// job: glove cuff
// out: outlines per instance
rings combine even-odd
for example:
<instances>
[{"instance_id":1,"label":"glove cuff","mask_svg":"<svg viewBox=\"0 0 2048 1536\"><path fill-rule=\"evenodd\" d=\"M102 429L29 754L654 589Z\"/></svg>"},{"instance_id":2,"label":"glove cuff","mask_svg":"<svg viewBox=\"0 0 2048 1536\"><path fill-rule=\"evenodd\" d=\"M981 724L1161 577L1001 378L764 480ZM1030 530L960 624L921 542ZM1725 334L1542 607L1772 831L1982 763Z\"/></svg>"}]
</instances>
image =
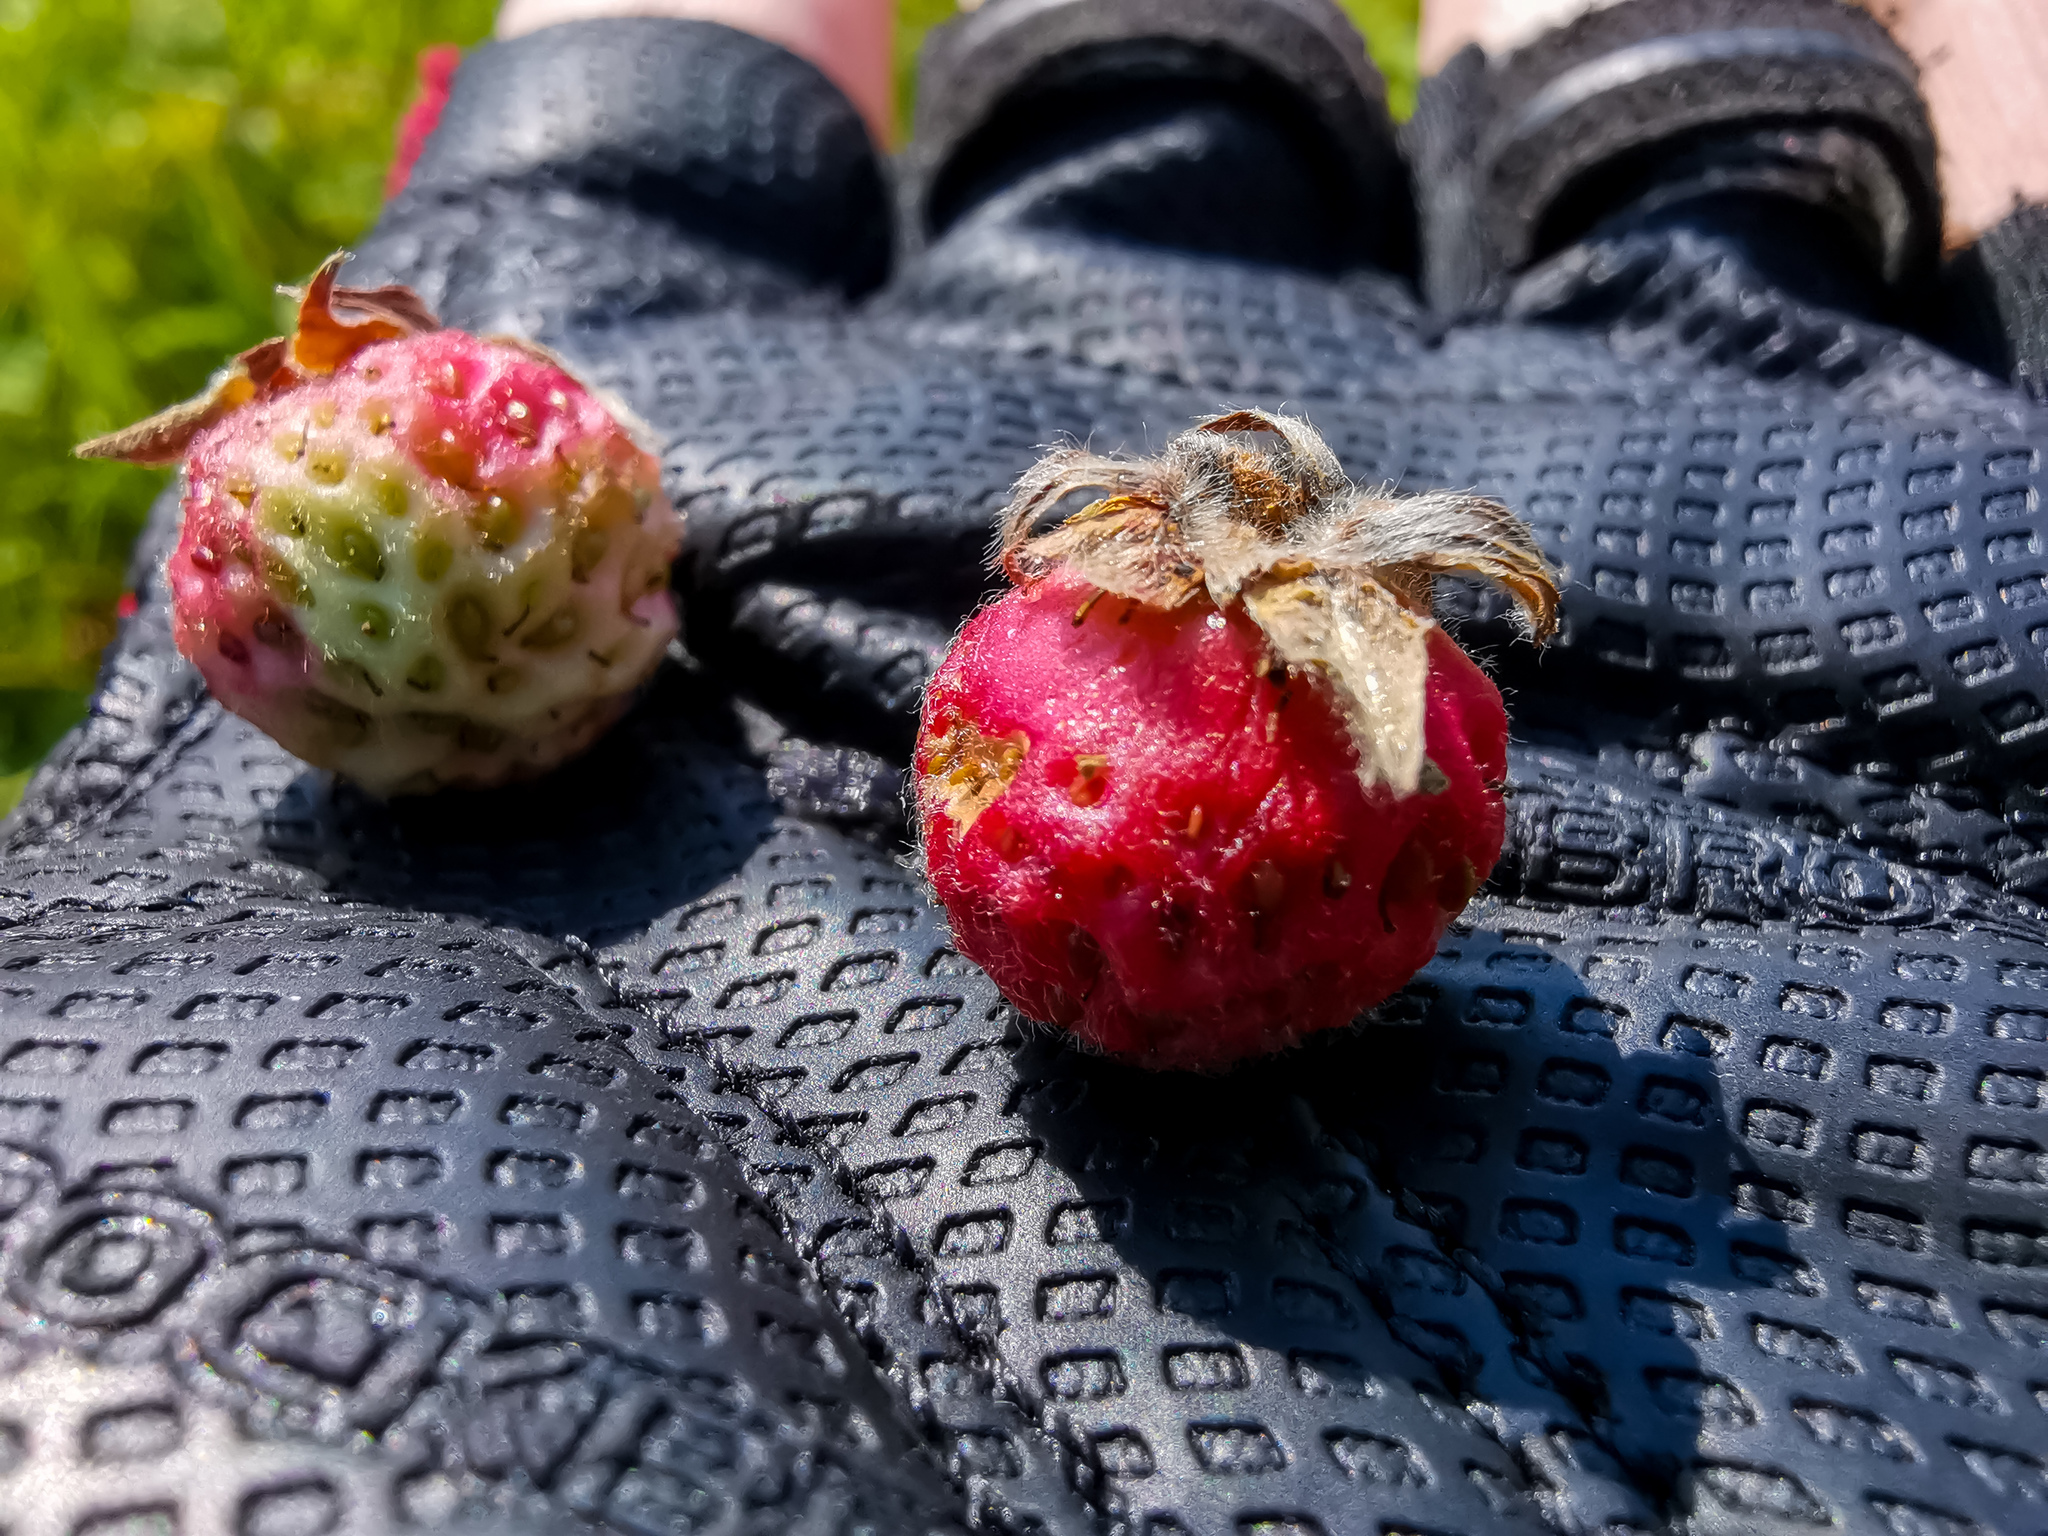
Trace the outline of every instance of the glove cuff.
<instances>
[{"instance_id":1,"label":"glove cuff","mask_svg":"<svg viewBox=\"0 0 2048 1536\"><path fill-rule=\"evenodd\" d=\"M2048 403L2048 205L2021 205L1950 262L1944 281L1948 326L1944 341L1960 356L1991 373L2008 379L2039 403Z\"/></svg>"},{"instance_id":2,"label":"glove cuff","mask_svg":"<svg viewBox=\"0 0 2048 1536\"><path fill-rule=\"evenodd\" d=\"M1763 198L1823 213L1880 287L1896 290L1932 275L1941 223L1933 139L1912 63L1869 14L1834 0L1627 0L1584 16L1492 61L1473 48L1425 85L1409 144L1427 201L1426 292L1442 307L1469 304L1491 278L1522 269L1626 209L1650 211L1699 198Z\"/></svg>"}]
</instances>

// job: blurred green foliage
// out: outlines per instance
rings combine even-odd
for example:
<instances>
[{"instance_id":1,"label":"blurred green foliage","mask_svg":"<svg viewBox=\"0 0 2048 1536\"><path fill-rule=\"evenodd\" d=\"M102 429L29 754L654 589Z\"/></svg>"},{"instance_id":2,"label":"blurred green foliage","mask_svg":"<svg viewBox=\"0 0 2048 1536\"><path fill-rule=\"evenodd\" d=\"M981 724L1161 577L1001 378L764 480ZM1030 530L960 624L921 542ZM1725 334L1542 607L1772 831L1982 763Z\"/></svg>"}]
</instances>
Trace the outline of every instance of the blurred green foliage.
<instances>
[{"instance_id":1,"label":"blurred green foliage","mask_svg":"<svg viewBox=\"0 0 2048 1536\"><path fill-rule=\"evenodd\" d=\"M302 279L325 254L355 238L374 218L396 121L412 93L417 52L436 42L474 43L488 33L496 0L0 0L0 298L0 719L0 813L13 804L34 764L80 713L123 586L125 558L163 474L71 459L70 445L192 394L226 355L282 328L274 285ZM1397 115L1413 106L1416 0L1345 0L1381 60ZM925 29L952 12L952 0L903 0L898 55L903 122L908 123L916 49Z\"/></svg>"}]
</instances>

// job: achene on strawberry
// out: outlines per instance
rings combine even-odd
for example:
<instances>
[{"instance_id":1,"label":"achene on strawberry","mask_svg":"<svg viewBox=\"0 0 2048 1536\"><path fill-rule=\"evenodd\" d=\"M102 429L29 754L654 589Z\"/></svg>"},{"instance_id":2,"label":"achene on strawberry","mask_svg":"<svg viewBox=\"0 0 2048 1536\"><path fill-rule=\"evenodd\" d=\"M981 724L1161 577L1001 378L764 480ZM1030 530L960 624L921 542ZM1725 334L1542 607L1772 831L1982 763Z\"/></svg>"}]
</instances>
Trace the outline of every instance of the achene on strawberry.
<instances>
[{"instance_id":1,"label":"achene on strawberry","mask_svg":"<svg viewBox=\"0 0 2048 1536\"><path fill-rule=\"evenodd\" d=\"M1092 1048L1158 1067L1213 1069L1344 1023L1400 988L1419 970L1500 856L1507 721L1498 689L1431 617L1433 578L1454 572L1494 581L1509 591L1538 642L1555 630L1556 582L1527 528L1497 501L1452 492L1400 497L1357 490L1307 421L1249 410L1204 420L1151 461L1058 450L1021 479L1005 517L999 560L1014 589L971 618L928 686L915 758L917 809L929 875L950 916L957 943L1027 1016L1067 1029ZM1097 499L1047 532L1034 528L1064 498L1093 490Z\"/></svg>"},{"instance_id":2,"label":"achene on strawberry","mask_svg":"<svg viewBox=\"0 0 2048 1536\"><path fill-rule=\"evenodd\" d=\"M257 725L299 757L387 795L492 785L541 773L588 746L623 712L679 628L668 576L683 524L661 489L658 465L624 417L532 343L444 329L409 288L338 288L339 254L301 292L296 332L243 352L194 400L76 450L82 455L182 466L182 534L166 565L175 640L223 705Z\"/></svg>"}]
</instances>

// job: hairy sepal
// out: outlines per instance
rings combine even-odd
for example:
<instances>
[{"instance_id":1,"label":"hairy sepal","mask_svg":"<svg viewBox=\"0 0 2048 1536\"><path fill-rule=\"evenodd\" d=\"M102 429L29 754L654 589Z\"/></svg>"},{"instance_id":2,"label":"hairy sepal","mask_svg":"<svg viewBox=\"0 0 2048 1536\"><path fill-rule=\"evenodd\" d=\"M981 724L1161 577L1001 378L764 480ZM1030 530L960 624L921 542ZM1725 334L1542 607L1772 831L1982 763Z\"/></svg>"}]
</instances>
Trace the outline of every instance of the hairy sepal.
<instances>
[{"instance_id":1,"label":"hairy sepal","mask_svg":"<svg viewBox=\"0 0 2048 1536\"><path fill-rule=\"evenodd\" d=\"M1002 524L1001 567L1020 586L1064 571L1108 593L1168 610L1201 599L1225 610L1241 604L1262 630L1280 664L1330 690L1347 724L1363 784L1412 794L1430 779L1423 741L1434 577L1453 573L1502 586L1516 603L1530 638L1540 644L1556 630L1556 577L1524 524L1502 502L1447 490L1406 497L1355 488L1315 429L1302 419L1247 409L1209 418L1172 440L1158 459L1140 460L1073 447L1052 452L1019 481ZM1090 490L1108 492L1051 529L1033 532L1047 512L1072 494ZM1240 446L1228 439L1248 432L1279 439L1269 451Z\"/></svg>"},{"instance_id":2,"label":"hairy sepal","mask_svg":"<svg viewBox=\"0 0 2048 1536\"><path fill-rule=\"evenodd\" d=\"M1359 775L1366 789L1383 782L1401 795L1415 792L1423 779L1425 718L1429 667L1428 636L1435 622L1408 609L1374 580L1333 580L1319 573L1291 579L1262 578L1243 589L1244 604L1280 659L1297 675L1320 677L1333 692L1359 760Z\"/></svg>"}]
</instances>

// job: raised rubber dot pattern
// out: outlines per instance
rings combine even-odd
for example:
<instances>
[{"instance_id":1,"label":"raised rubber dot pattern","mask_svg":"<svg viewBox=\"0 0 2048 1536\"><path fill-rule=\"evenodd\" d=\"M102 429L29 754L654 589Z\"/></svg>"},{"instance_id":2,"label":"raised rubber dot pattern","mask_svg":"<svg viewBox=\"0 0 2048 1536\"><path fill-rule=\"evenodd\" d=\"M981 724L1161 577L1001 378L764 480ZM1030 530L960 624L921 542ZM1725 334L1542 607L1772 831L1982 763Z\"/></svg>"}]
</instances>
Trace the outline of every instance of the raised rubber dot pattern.
<instances>
[{"instance_id":1,"label":"raised rubber dot pattern","mask_svg":"<svg viewBox=\"0 0 2048 1536\"><path fill-rule=\"evenodd\" d=\"M363 246L362 271L414 279L456 322L540 334L652 421L691 540L679 567L692 652L591 755L533 790L388 809L314 778L208 701L171 653L148 575L84 725L29 794L0 869L0 1128L10 1375L0 1376L0 1451L69 1503L35 1515L63 1531L153 1511L194 1530L320 1530L325 1520L641 1529L812 1512L827 1527L1220 1533L1674 1529L2023 1530L2042 1489L2048 972L2038 775L2041 412L1916 340L1775 294L1711 241L1618 235L1563 252L1497 311L1446 328L1383 278L1334 280L1092 238L1073 198L965 219L879 296L847 310L810 225L757 223L745 239L633 196L690 156L556 139L538 192L520 167L419 183ZM1570 574L1566 635L1539 665L1501 652L1519 723L1503 867L1434 963L1377 1021L1219 1081L1154 1078L1074 1055L1009 1016L886 845L915 684L977 595L991 513L1020 469L1062 432L1134 445L1225 400L1307 409L1362 483L1479 485L1513 501ZM778 129L744 150L771 214L814 172ZM231 1497L203 1509L171 1476L174 1432L230 1469ZM734 712L722 680L742 677L773 718ZM1446 595L1472 636L1490 638L1491 609ZM635 94L619 121L669 121Z\"/></svg>"}]
</instances>

